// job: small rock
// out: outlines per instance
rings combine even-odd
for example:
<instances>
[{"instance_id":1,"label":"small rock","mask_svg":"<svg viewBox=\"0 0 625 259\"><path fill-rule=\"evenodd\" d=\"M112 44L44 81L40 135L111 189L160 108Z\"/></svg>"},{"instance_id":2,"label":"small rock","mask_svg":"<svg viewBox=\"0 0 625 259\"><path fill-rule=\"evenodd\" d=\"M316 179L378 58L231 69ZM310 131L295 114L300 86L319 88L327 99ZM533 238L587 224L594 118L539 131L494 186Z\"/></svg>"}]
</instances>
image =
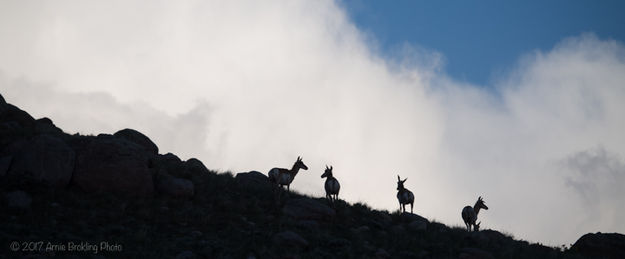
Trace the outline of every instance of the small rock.
<instances>
[{"instance_id":1,"label":"small rock","mask_svg":"<svg viewBox=\"0 0 625 259\"><path fill-rule=\"evenodd\" d=\"M311 229L315 229L319 227L319 223L317 221L311 220L301 220L297 222L297 225L304 228Z\"/></svg>"},{"instance_id":2,"label":"small rock","mask_svg":"<svg viewBox=\"0 0 625 259\"><path fill-rule=\"evenodd\" d=\"M195 254L191 251L187 250L178 254L175 258L178 259L192 259L196 258Z\"/></svg>"},{"instance_id":3,"label":"small rock","mask_svg":"<svg viewBox=\"0 0 625 259\"><path fill-rule=\"evenodd\" d=\"M257 171L249 171L251 172L247 172L237 173L235 179L238 181L246 183L269 183L268 177L265 175Z\"/></svg>"},{"instance_id":4,"label":"small rock","mask_svg":"<svg viewBox=\"0 0 625 259\"><path fill-rule=\"evenodd\" d=\"M191 198L194 194L194 185L192 181L186 179L174 177L170 175L166 174L160 174L157 178L156 188L158 192L162 193L172 197L179 198Z\"/></svg>"},{"instance_id":5,"label":"small rock","mask_svg":"<svg viewBox=\"0 0 625 259\"><path fill-rule=\"evenodd\" d=\"M148 137L143 134L142 133L132 129L124 129L115 133L114 136L118 137L123 138L136 144L142 147L146 151L150 154L154 155L158 154L158 148L155 143L151 141Z\"/></svg>"},{"instance_id":6,"label":"small rock","mask_svg":"<svg viewBox=\"0 0 625 259\"><path fill-rule=\"evenodd\" d=\"M361 234L365 232L367 232L371 229L367 226L363 226L365 225L358 227L357 228L353 228L352 231L356 233Z\"/></svg>"},{"instance_id":7,"label":"small rock","mask_svg":"<svg viewBox=\"0 0 625 259\"><path fill-rule=\"evenodd\" d=\"M409 228L414 231L422 231L427 229L427 222L423 221L414 221L409 224L408 225Z\"/></svg>"},{"instance_id":8,"label":"small rock","mask_svg":"<svg viewBox=\"0 0 625 259\"><path fill-rule=\"evenodd\" d=\"M191 158L185 162L186 167L187 175L200 175L204 174L209 173L209 171L201 161L195 158Z\"/></svg>"},{"instance_id":9,"label":"small rock","mask_svg":"<svg viewBox=\"0 0 625 259\"><path fill-rule=\"evenodd\" d=\"M52 121L52 120L46 117L44 117L36 120L35 127L36 131L41 134L49 134L62 133L62 130L56 127Z\"/></svg>"},{"instance_id":10,"label":"small rock","mask_svg":"<svg viewBox=\"0 0 625 259\"><path fill-rule=\"evenodd\" d=\"M490 253L486 251L476 248L464 248L460 250L459 258L464 259L494 259L494 256Z\"/></svg>"},{"instance_id":11,"label":"small rock","mask_svg":"<svg viewBox=\"0 0 625 259\"><path fill-rule=\"evenodd\" d=\"M399 225L395 225L390 228L390 232L397 235L398 234L402 234L405 230L403 226Z\"/></svg>"},{"instance_id":12,"label":"small rock","mask_svg":"<svg viewBox=\"0 0 625 259\"><path fill-rule=\"evenodd\" d=\"M430 222L427 219L416 214L404 212L400 215L400 219L405 222L410 223L408 222L418 221L422 221L426 222L426 224Z\"/></svg>"},{"instance_id":13,"label":"small rock","mask_svg":"<svg viewBox=\"0 0 625 259\"><path fill-rule=\"evenodd\" d=\"M383 248L379 248L376 252L375 256L377 257L375 258L390 258L390 254L385 250Z\"/></svg>"},{"instance_id":14,"label":"small rock","mask_svg":"<svg viewBox=\"0 0 625 259\"><path fill-rule=\"evenodd\" d=\"M285 206L282 210L283 213L296 219L301 219L320 220L327 219L331 218L335 216L335 211L326 205L315 200L308 198L301 198L297 199L292 199L288 200Z\"/></svg>"},{"instance_id":15,"label":"small rock","mask_svg":"<svg viewBox=\"0 0 625 259\"><path fill-rule=\"evenodd\" d=\"M19 190L18 191L14 191L6 194L5 197L9 206L9 207L13 207L23 209L30 209L31 203L32 203L32 199L29 194L23 191Z\"/></svg>"},{"instance_id":16,"label":"small rock","mask_svg":"<svg viewBox=\"0 0 625 259\"><path fill-rule=\"evenodd\" d=\"M276 246L282 246L286 245L291 247L302 248L307 247L309 243L302 237L294 232L290 231L284 231L274 235L273 241Z\"/></svg>"},{"instance_id":17,"label":"small rock","mask_svg":"<svg viewBox=\"0 0 625 259\"><path fill-rule=\"evenodd\" d=\"M329 244L331 247L340 248L338 249L348 247L352 244L351 243L349 240L341 238L338 238L330 240Z\"/></svg>"},{"instance_id":18,"label":"small rock","mask_svg":"<svg viewBox=\"0 0 625 259\"><path fill-rule=\"evenodd\" d=\"M12 156L5 156L0 158L0 177L5 176L7 172L8 173L12 160Z\"/></svg>"}]
</instances>

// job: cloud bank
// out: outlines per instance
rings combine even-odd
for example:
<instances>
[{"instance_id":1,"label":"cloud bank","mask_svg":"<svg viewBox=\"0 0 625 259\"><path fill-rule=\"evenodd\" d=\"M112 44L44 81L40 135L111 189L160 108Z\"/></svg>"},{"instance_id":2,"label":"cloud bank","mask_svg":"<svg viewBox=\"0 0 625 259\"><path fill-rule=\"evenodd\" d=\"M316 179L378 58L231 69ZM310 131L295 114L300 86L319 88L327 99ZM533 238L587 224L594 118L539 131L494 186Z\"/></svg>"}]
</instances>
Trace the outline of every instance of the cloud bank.
<instances>
[{"instance_id":1,"label":"cloud bank","mask_svg":"<svg viewBox=\"0 0 625 259\"><path fill-rule=\"evenodd\" d=\"M179 154L182 158L199 157L209 168L237 171L258 170L264 172L275 166L289 167L300 154L311 170L300 173L291 187L306 194L323 195L323 165L331 163L342 186L341 197L349 201L364 201L378 208L396 210L395 187L396 174L409 178L405 185L415 193L415 213L450 224L461 225L460 210L482 195L491 209L480 214L483 227L509 231L521 238L555 245L571 243L585 232L625 232L625 226L615 220L625 215L623 186L625 143L625 48L621 42L596 38L591 34L565 39L548 52L537 51L520 58L518 67L489 88L464 84L444 75L440 54L406 46L404 59L385 60L371 48L370 39L357 30L340 7L332 1L169 2L117 1L98 2L70 1L42 2L6 1L0 4L0 91L6 99L38 117L47 116L69 133L95 134L130 127L144 132L158 144L161 151Z\"/></svg>"}]
</instances>

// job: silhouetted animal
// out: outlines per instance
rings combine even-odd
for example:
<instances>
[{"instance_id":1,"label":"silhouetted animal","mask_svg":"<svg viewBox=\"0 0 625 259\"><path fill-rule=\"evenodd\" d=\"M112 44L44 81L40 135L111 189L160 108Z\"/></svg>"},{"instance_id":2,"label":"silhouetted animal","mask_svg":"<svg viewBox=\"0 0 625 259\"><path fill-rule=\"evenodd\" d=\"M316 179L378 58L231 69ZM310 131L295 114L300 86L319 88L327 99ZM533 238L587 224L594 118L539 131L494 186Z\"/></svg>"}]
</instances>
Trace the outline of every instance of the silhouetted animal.
<instances>
[{"instance_id":1,"label":"silhouetted animal","mask_svg":"<svg viewBox=\"0 0 625 259\"><path fill-rule=\"evenodd\" d=\"M404 187L404 183L407 179L407 178L402 181L398 174L397 191L398 189L397 198L398 199L400 206L400 211L401 211L405 212L405 206L406 204L410 204L411 208L411 213L413 213L413 208L414 196L412 192L405 188Z\"/></svg>"},{"instance_id":2,"label":"silhouetted animal","mask_svg":"<svg viewBox=\"0 0 625 259\"><path fill-rule=\"evenodd\" d=\"M326 198L331 202L333 202L337 200L340 189L340 185L338 181L334 176L333 178L333 171L332 173L333 168L332 165L329 169L327 165L326 164L326 168L324 172L321 176L321 178L327 177L325 183Z\"/></svg>"},{"instance_id":3,"label":"silhouetted animal","mask_svg":"<svg viewBox=\"0 0 625 259\"><path fill-rule=\"evenodd\" d=\"M476 222L479 211L483 208L483 209L488 210L488 208L485 204L481 196L480 196L477 201L473 207L469 206L464 207L462 211L461 215L466 226L467 227L467 231L471 231L471 227L473 226L474 231L479 231L479 224L476 225L475 221Z\"/></svg>"},{"instance_id":4,"label":"silhouetted animal","mask_svg":"<svg viewBox=\"0 0 625 259\"><path fill-rule=\"evenodd\" d=\"M308 167L303 163L302 159L298 156L297 160L293 166L290 170L282 168L273 168L268 172L268 176L270 181L277 184L278 186L282 187L286 185L288 190L290 190L290 185L294 179L300 169L308 170Z\"/></svg>"}]
</instances>

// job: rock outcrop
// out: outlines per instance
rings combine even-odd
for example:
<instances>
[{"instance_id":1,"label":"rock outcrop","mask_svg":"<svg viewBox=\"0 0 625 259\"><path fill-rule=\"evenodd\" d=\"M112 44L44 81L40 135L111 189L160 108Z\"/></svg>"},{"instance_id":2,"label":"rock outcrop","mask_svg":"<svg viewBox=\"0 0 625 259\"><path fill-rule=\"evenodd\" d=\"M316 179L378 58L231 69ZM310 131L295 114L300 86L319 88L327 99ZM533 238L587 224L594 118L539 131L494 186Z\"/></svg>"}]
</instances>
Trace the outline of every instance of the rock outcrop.
<instances>
[{"instance_id":1,"label":"rock outcrop","mask_svg":"<svg viewBox=\"0 0 625 259\"><path fill-rule=\"evenodd\" d=\"M261 184L268 184L269 182L268 177L265 175L257 171L252 171L248 172L244 172L238 173L235 177L236 180L242 183Z\"/></svg>"},{"instance_id":2,"label":"rock outcrop","mask_svg":"<svg viewBox=\"0 0 625 259\"><path fill-rule=\"evenodd\" d=\"M62 188L66 187L70 182L74 168L75 160L75 152L63 141L55 137L48 135L39 135L27 141L17 141L7 149L13 154L13 159L9 173L11 175L17 175L55 187Z\"/></svg>"},{"instance_id":3,"label":"rock outcrop","mask_svg":"<svg viewBox=\"0 0 625 259\"><path fill-rule=\"evenodd\" d=\"M19 190L18 191L14 191L6 194L5 198L9 207L11 207L21 209L30 209L32 201L32 198L26 192Z\"/></svg>"},{"instance_id":4,"label":"rock outcrop","mask_svg":"<svg viewBox=\"0 0 625 259\"><path fill-rule=\"evenodd\" d=\"M329 219L337 213L333 209L322 203L312 199L306 198L298 198L296 199L289 199L284 207L282 211L285 215L301 220L325 220Z\"/></svg>"},{"instance_id":5,"label":"rock outcrop","mask_svg":"<svg viewBox=\"0 0 625 259\"><path fill-rule=\"evenodd\" d=\"M599 258L625 258L625 235L617 233L588 233L579 238L571 248L571 250L588 257Z\"/></svg>"},{"instance_id":6,"label":"rock outcrop","mask_svg":"<svg viewBox=\"0 0 625 259\"><path fill-rule=\"evenodd\" d=\"M158 148L156 144L145 135L135 130L131 129L124 129L115 133L114 136L125 139L138 145L145 149L146 152L153 155L158 155Z\"/></svg>"},{"instance_id":7,"label":"rock outcrop","mask_svg":"<svg viewBox=\"0 0 625 259\"><path fill-rule=\"evenodd\" d=\"M324 198L314 198L291 191L287 195L269 182L266 175L257 171L238 173L235 178L230 174L217 174L208 170L202 162L194 158L184 161L172 153L159 155L157 146L145 134L126 128L114 134L101 134L96 136L69 135L57 128L49 118L35 120L27 113L5 102L0 94L0 219L3 223L0 240L36 240L101 242L103 237L115 237L114 241L123 245L123 249L113 252L100 251L99 257L128 258L337 258L619 258L625 258L625 234L586 234L569 249L555 248L520 240L493 230L466 233L463 227L449 227L441 223L431 222L416 214L374 210L363 203L351 204L340 199L330 205ZM15 258L46 257L50 255L33 252L10 251L7 255L5 249L0 257ZM59 253L52 256L88 257L93 254L74 251L70 253ZM394 193L388 192L389 199L393 199Z\"/></svg>"},{"instance_id":8,"label":"rock outcrop","mask_svg":"<svg viewBox=\"0 0 625 259\"><path fill-rule=\"evenodd\" d=\"M98 193L103 192L118 194L129 197L151 197L154 193L154 186L152 174L148 167L148 157L144 148L123 138L119 138L111 135L100 135L95 138L87 138L74 142L74 146L77 152L77 159L72 182L73 185L86 192L94 192Z\"/></svg>"},{"instance_id":9,"label":"rock outcrop","mask_svg":"<svg viewBox=\"0 0 625 259\"><path fill-rule=\"evenodd\" d=\"M195 192L193 182L187 179L180 178L174 177L168 174L164 173L159 173L156 178L156 190L160 193L171 197L180 198L189 198L193 196Z\"/></svg>"}]
</instances>

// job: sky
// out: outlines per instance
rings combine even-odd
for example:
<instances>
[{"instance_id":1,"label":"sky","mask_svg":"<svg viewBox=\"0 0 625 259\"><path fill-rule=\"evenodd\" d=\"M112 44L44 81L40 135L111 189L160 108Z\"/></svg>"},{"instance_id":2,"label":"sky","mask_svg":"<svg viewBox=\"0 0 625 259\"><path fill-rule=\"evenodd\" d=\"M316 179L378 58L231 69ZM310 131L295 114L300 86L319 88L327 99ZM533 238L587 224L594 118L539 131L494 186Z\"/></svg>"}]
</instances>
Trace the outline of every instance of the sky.
<instances>
[{"instance_id":1,"label":"sky","mask_svg":"<svg viewBox=\"0 0 625 259\"><path fill-rule=\"evenodd\" d=\"M92 134L113 133L126 127L142 131L158 145L161 153L172 152L184 159L198 157L209 168L233 173L255 170L265 173L273 167L290 168L299 155L310 169L299 173L290 190L323 197L323 173L326 164L332 165L342 188L339 197L350 202L364 202L378 209L397 210L396 177L408 178L405 186L415 194L415 213L449 225L462 226L461 208L473 204L481 195L490 209L480 212L481 227L512 233L517 238L552 245L571 244L587 232L625 232L625 159L625 46L613 11L598 16L584 13L606 8L571 8L582 14L580 24L595 24L568 29L556 26L547 18L534 20L523 15L504 15L520 8L491 6L492 12L507 10L494 21L483 15L469 15L480 18L467 23L462 8L432 6L427 15L448 17L444 27L431 25L422 20L391 21L402 17L402 11L369 6L362 2L308 1L28 1L0 1L0 91L6 101L22 108L37 118L48 117L68 133ZM512 37L485 23L505 21L528 31L542 26L540 35ZM422 27L434 36L424 38L394 30L383 27ZM476 37L455 35L460 29L453 24L471 24ZM453 47L449 40L464 39L472 50ZM479 43L490 38L500 50ZM368 15L382 22L366 22ZM459 15L442 15L450 9Z\"/></svg>"},{"instance_id":2,"label":"sky","mask_svg":"<svg viewBox=\"0 0 625 259\"><path fill-rule=\"evenodd\" d=\"M345 9L353 23L362 31L370 35L375 46L382 55L392 58L405 44L414 45L443 54L445 58L445 71L456 80L470 83L483 87L493 87L496 81L512 69L519 56L535 50L547 51L564 38L576 36L589 31L600 37L623 41L625 37L625 16L621 15L625 7L622 1L603 1L599 4L592 1L569 1L565 0L551 1L429 1L399 0L389 4L383 1L343 0L339 4Z\"/></svg>"}]
</instances>

